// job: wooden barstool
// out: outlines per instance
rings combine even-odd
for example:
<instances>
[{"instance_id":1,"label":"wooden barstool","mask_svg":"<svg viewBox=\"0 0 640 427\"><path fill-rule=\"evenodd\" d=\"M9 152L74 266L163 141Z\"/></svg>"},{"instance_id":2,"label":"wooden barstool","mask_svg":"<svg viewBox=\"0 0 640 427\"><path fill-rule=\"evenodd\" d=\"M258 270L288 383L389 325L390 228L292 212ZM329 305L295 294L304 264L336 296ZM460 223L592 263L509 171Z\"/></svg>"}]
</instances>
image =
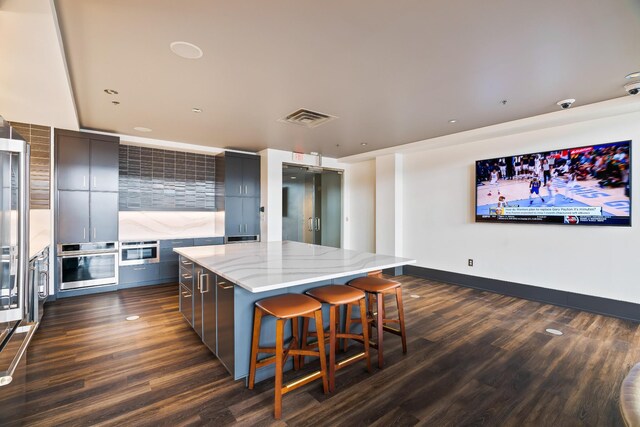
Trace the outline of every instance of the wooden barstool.
<instances>
[{"instance_id":1,"label":"wooden barstool","mask_svg":"<svg viewBox=\"0 0 640 427\"><path fill-rule=\"evenodd\" d=\"M371 373L368 329L366 320L365 293L361 291L345 285L329 285L311 289L305 293L319 301L330 305L329 334L327 338L329 342L329 389L332 393L335 389L335 371L366 358L367 368ZM343 333L339 332L339 310L342 305L349 307L359 306L363 333L359 334L350 333L348 329ZM357 340L364 344L364 351L336 363L336 352L339 347L337 343L340 338ZM322 341L321 332L316 322L317 333L308 331L308 318L305 318L303 325L302 348L314 347ZM307 344L308 336L318 336L317 343Z\"/></svg>"},{"instance_id":2,"label":"wooden barstool","mask_svg":"<svg viewBox=\"0 0 640 427\"><path fill-rule=\"evenodd\" d=\"M368 297L368 330L370 337L374 326L377 331L377 339L375 343L371 343L371 347L376 348L378 352L378 364L379 368L383 368L384 363L383 354L383 331L392 333L401 337L402 343L403 353L407 353L406 336L401 287L401 283L379 277L370 277L362 277L351 280L348 285L365 292ZM398 314L398 319L385 319L384 294L395 294ZM351 318L351 310L348 306L346 318L346 330L348 331L352 321L357 320ZM399 324L399 329L393 328L387 324ZM375 298L377 306L376 312L374 313L373 300ZM348 345L345 341L345 350Z\"/></svg>"},{"instance_id":3,"label":"wooden barstool","mask_svg":"<svg viewBox=\"0 0 640 427\"><path fill-rule=\"evenodd\" d=\"M282 412L282 395L317 379L322 378L324 394L328 393L328 383L326 369L326 358L324 344L322 312L320 302L308 296L300 294L284 294L255 302L254 320L248 388L253 390L255 381L256 369L265 366L275 363L275 394L274 417L280 420ZM320 358L320 369L287 384L283 385L283 368L289 356L294 356L294 370L299 370L301 356L314 356ZM300 348L299 338L298 317L304 317L306 322L311 318L315 320L319 334L319 341L318 351ZM267 348L259 346L262 316L266 314L276 317L276 339L275 348ZM292 328L292 338L285 352L284 345L284 325L291 318ZM266 353L274 355L258 361L258 353Z\"/></svg>"}]
</instances>

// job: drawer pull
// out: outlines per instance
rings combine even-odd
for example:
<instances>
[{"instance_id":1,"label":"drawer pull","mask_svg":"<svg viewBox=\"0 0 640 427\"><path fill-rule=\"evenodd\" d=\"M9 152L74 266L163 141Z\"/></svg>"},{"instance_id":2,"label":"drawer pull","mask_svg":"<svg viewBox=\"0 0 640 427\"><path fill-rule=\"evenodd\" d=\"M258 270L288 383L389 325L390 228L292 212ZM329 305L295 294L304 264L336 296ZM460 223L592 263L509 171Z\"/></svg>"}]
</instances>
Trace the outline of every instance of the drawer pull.
<instances>
[{"instance_id":1,"label":"drawer pull","mask_svg":"<svg viewBox=\"0 0 640 427\"><path fill-rule=\"evenodd\" d=\"M186 280L192 279L192 275L182 275L183 279L188 279Z\"/></svg>"},{"instance_id":2,"label":"drawer pull","mask_svg":"<svg viewBox=\"0 0 640 427\"><path fill-rule=\"evenodd\" d=\"M184 265L192 265L192 262L183 260L180 262Z\"/></svg>"},{"instance_id":3,"label":"drawer pull","mask_svg":"<svg viewBox=\"0 0 640 427\"><path fill-rule=\"evenodd\" d=\"M227 290L233 288L234 286L233 284L226 286L227 282L220 282L216 285L219 287L224 290Z\"/></svg>"},{"instance_id":4,"label":"drawer pull","mask_svg":"<svg viewBox=\"0 0 640 427\"><path fill-rule=\"evenodd\" d=\"M182 292L183 297L186 298L190 298L192 296L191 293L187 292Z\"/></svg>"},{"instance_id":5,"label":"drawer pull","mask_svg":"<svg viewBox=\"0 0 640 427\"><path fill-rule=\"evenodd\" d=\"M146 270L146 267L138 267L133 269L135 270L133 271L137 271Z\"/></svg>"}]
</instances>

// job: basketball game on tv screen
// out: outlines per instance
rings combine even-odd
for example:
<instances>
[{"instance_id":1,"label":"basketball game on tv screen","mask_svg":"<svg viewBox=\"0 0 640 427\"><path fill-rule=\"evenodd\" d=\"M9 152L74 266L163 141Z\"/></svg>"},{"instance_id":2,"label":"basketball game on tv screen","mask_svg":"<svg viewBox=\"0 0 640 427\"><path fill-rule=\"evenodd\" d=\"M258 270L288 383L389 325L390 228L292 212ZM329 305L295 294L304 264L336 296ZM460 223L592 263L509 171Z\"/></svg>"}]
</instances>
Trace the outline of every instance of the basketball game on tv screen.
<instances>
[{"instance_id":1,"label":"basketball game on tv screen","mask_svg":"<svg viewBox=\"0 0 640 427\"><path fill-rule=\"evenodd\" d=\"M551 223L573 225L600 225L631 226L631 141L618 142L490 159L476 162L476 222L512 222Z\"/></svg>"}]
</instances>

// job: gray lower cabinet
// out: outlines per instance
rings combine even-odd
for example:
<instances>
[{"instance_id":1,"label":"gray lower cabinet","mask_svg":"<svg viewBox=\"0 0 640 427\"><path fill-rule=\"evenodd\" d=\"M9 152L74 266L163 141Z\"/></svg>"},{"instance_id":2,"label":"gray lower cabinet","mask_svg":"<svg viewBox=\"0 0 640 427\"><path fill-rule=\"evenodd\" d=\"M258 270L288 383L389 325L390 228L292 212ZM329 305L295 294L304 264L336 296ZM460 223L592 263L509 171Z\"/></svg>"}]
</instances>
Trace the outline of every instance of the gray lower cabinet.
<instances>
[{"instance_id":1,"label":"gray lower cabinet","mask_svg":"<svg viewBox=\"0 0 640 427\"><path fill-rule=\"evenodd\" d=\"M202 307L203 301L201 289L201 284L200 277L203 273L204 269L198 265L194 265L193 272L194 283L193 296L194 307L193 316L193 323L192 325L196 333L202 338L203 324Z\"/></svg>"},{"instance_id":2,"label":"gray lower cabinet","mask_svg":"<svg viewBox=\"0 0 640 427\"><path fill-rule=\"evenodd\" d=\"M92 191L90 195L90 220L91 234L90 238L92 242L107 242L118 241L118 224L119 220L118 209L118 198L119 194L116 192L102 192Z\"/></svg>"},{"instance_id":3,"label":"gray lower cabinet","mask_svg":"<svg viewBox=\"0 0 640 427\"><path fill-rule=\"evenodd\" d=\"M232 375L234 375L235 342L234 337L234 284L219 276L216 277L217 307L217 356Z\"/></svg>"},{"instance_id":4,"label":"gray lower cabinet","mask_svg":"<svg viewBox=\"0 0 640 427\"><path fill-rule=\"evenodd\" d=\"M159 265L157 264L150 264L126 266L119 267L119 279L118 281L119 285L133 285L153 283L157 278L159 270Z\"/></svg>"},{"instance_id":5,"label":"gray lower cabinet","mask_svg":"<svg viewBox=\"0 0 640 427\"><path fill-rule=\"evenodd\" d=\"M189 260L180 257L180 310L187 321L201 338L203 342L221 361L230 373L234 376L235 362L234 300L235 284L196 264L193 265L193 270L188 270L182 263ZM190 298L193 302L192 312L189 312L188 302ZM189 293L188 283L193 283L193 291Z\"/></svg>"},{"instance_id":6,"label":"gray lower cabinet","mask_svg":"<svg viewBox=\"0 0 640 427\"><path fill-rule=\"evenodd\" d=\"M58 191L58 213L57 217L58 223L58 243L86 243L90 241L90 217L89 208L90 204L89 199L90 195L90 191Z\"/></svg>"},{"instance_id":7,"label":"gray lower cabinet","mask_svg":"<svg viewBox=\"0 0 640 427\"><path fill-rule=\"evenodd\" d=\"M180 294L179 297L179 307L181 313L185 318L186 321L193 327L193 293L191 289L184 285L180 284L179 289Z\"/></svg>"},{"instance_id":8,"label":"gray lower cabinet","mask_svg":"<svg viewBox=\"0 0 640 427\"><path fill-rule=\"evenodd\" d=\"M203 268L201 274L196 278L200 283L200 291L202 299L202 340L207 347L215 354L217 353L216 340L217 339L216 332L217 322L216 307L216 279L215 274Z\"/></svg>"}]
</instances>

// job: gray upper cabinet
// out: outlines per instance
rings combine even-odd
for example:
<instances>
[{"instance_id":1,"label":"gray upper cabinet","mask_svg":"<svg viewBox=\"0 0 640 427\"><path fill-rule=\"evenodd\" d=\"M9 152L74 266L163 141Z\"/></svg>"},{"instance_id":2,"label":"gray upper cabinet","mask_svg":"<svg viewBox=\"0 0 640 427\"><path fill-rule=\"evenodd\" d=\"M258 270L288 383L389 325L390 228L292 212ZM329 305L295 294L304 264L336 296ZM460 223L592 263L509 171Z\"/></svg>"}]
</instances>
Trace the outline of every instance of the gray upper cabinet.
<instances>
[{"instance_id":1,"label":"gray upper cabinet","mask_svg":"<svg viewBox=\"0 0 640 427\"><path fill-rule=\"evenodd\" d=\"M89 208L90 204L88 191L58 191L58 214L57 218L58 232L58 243L86 243L90 241L90 231Z\"/></svg>"},{"instance_id":2,"label":"gray upper cabinet","mask_svg":"<svg viewBox=\"0 0 640 427\"><path fill-rule=\"evenodd\" d=\"M244 196L243 177L243 158L227 154L225 154L225 196Z\"/></svg>"},{"instance_id":3,"label":"gray upper cabinet","mask_svg":"<svg viewBox=\"0 0 640 427\"><path fill-rule=\"evenodd\" d=\"M225 153L225 196L259 197L260 193L260 157L251 155L242 155L234 153Z\"/></svg>"},{"instance_id":4,"label":"gray upper cabinet","mask_svg":"<svg viewBox=\"0 0 640 427\"><path fill-rule=\"evenodd\" d=\"M225 215L225 236L251 236L260 234L260 156L226 152L223 156L224 176L224 202L219 205L224 207Z\"/></svg>"},{"instance_id":5,"label":"gray upper cabinet","mask_svg":"<svg viewBox=\"0 0 640 427\"><path fill-rule=\"evenodd\" d=\"M243 188L245 196L254 197L260 197L260 157L254 156L251 158L243 158Z\"/></svg>"},{"instance_id":6,"label":"gray upper cabinet","mask_svg":"<svg viewBox=\"0 0 640 427\"><path fill-rule=\"evenodd\" d=\"M90 172L90 148L91 146L89 138L69 136L65 134L59 136L56 142L56 147L57 188L60 190L89 190Z\"/></svg>"},{"instance_id":7,"label":"gray upper cabinet","mask_svg":"<svg viewBox=\"0 0 640 427\"><path fill-rule=\"evenodd\" d=\"M115 142L109 142L98 140L91 140L90 169L90 187L92 191L103 191L117 192L119 180L119 144Z\"/></svg>"},{"instance_id":8,"label":"gray upper cabinet","mask_svg":"<svg viewBox=\"0 0 640 427\"><path fill-rule=\"evenodd\" d=\"M57 231L57 243L76 243L118 241L118 138L88 133L62 130L56 130L56 152L55 165L57 177L56 185L58 198L56 215Z\"/></svg>"},{"instance_id":9,"label":"gray upper cabinet","mask_svg":"<svg viewBox=\"0 0 640 427\"><path fill-rule=\"evenodd\" d=\"M90 198L90 219L91 235L90 237L92 242L106 242L118 240L118 193L108 192L102 192L92 191Z\"/></svg>"}]
</instances>

